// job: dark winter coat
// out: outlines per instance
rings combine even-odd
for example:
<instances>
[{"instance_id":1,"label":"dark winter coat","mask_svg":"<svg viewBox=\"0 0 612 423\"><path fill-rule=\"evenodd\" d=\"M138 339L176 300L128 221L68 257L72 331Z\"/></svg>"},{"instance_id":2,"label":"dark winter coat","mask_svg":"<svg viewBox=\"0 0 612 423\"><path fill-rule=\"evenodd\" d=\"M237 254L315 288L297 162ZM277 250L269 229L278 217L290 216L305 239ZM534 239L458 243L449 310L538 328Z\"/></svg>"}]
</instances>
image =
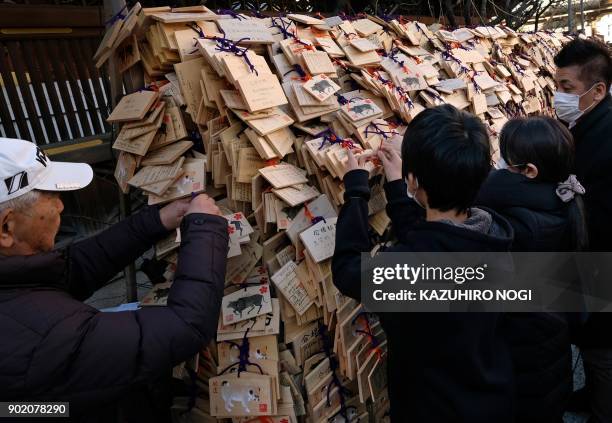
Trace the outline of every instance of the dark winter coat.
<instances>
[{"instance_id":1,"label":"dark winter coat","mask_svg":"<svg viewBox=\"0 0 612 423\"><path fill-rule=\"evenodd\" d=\"M228 239L226 220L221 217L204 214L192 214L185 217L182 224L182 240L175 280L168 295L168 307L149 307L134 311L104 313L81 302L127 265L168 234L161 222L158 209L148 208L96 236L74 244L65 250L30 256L0 257L0 331L2 335L0 346L0 397L3 401L26 400L70 401L71 415L95 414L97 409L106 408L128 392L167 373L173 366L194 355L214 337L223 289Z\"/></svg>"},{"instance_id":2,"label":"dark winter coat","mask_svg":"<svg viewBox=\"0 0 612 423\"><path fill-rule=\"evenodd\" d=\"M500 313L380 313L381 323L387 335L388 347L388 384L391 407L392 422L437 422L504 423L513 421L513 386L510 354L501 333ZM456 251L508 251L512 238L512 229L506 221L493 212L479 209L478 214L489 219L488 225L482 225L479 231L442 222L428 222L423 219L423 210L412 200L407 197L405 182L398 180L385 185L387 200L387 212L399 243L392 251L422 251L433 252ZM360 299L360 254L371 250L368 234L368 173L362 170L354 170L345 175L345 202L337 222L336 244L332 265L334 283L343 294Z\"/></svg>"},{"instance_id":3,"label":"dark winter coat","mask_svg":"<svg viewBox=\"0 0 612 423\"><path fill-rule=\"evenodd\" d=\"M515 371L517 390L517 422L561 422L566 402L572 391L571 353L568 315L556 313L509 313L505 316L507 338L510 344ZM537 182L523 175L505 170L499 170L491 173L481 188L475 204L493 209L507 219L513 227L515 236L512 251L572 251L568 205L560 200L555 192L557 184Z\"/></svg>"},{"instance_id":4,"label":"dark winter coat","mask_svg":"<svg viewBox=\"0 0 612 423\"><path fill-rule=\"evenodd\" d=\"M575 126L571 129L576 145L576 174L578 179L585 188L586 192L584 198L589 236L589 251L612 251L612 98L609 93L594 109L578 120ZM612 338L610 330L612 326L612 313L593 313L585 326L579 344L584 348L610 348L612 344Z\"/></svg>"}]
</instances>

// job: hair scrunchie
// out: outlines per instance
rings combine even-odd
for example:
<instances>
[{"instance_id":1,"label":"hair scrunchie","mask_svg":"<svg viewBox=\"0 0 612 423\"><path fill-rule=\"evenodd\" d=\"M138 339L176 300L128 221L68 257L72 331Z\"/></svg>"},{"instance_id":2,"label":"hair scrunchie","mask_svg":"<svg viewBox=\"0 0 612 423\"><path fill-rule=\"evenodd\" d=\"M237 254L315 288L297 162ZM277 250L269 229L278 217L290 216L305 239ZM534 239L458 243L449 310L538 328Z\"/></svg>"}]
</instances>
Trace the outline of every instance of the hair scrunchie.
<instances>
[{"instance_id":1,"label":"hair scrunchie","mask_svg":"<svg viewBox=\"0 0 612 423\"><path fill-rule=\"evenodd\" d=\"M585 193L585 189L579 182L574 174L570 174L568 178L564 182L560 182L557 187L556 192L557 196L564 202L568 202L575 198L576 193L581 195Z\"/></svg>"}]
</instances>

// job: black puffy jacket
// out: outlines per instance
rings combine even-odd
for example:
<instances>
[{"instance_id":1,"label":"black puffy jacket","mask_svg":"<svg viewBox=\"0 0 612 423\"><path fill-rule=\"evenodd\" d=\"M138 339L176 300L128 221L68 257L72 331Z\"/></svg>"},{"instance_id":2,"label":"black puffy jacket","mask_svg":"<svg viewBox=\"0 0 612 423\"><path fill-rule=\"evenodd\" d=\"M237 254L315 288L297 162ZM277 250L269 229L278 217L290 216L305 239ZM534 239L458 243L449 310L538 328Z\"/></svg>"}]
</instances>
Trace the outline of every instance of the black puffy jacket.
<instances>
[{"instance_id":1,"label":"black puffy jacket","mask_svg":"<svg viewBox=\"0 0 612 423\"><path fill-rule=\"evenodd\" d=\"M175 279L169 294L167 307L152 307L126 312L104 313L81 302L128 264L137 258L168 233L161 223L158 209L148 208L93 237L74 244L65 250L30 256L0 257L0 331L2 335L0 346L0 401L27 400L70 401L71 417L95 415L96 410L106 409L126 393L155 379L197 352L214 337L223 289L228 241L227 222L222 217L203 214L192 214L185 217L182 224L182 240Z\"/></svg>"},{"instance_id":2,"label":"black puffy jacket","mask_svg":"<svg viewBox=\"0 0 612 423\"><path fill-rule=\"evenodd\" d=\"M584 198L589 234L589 251L612 251L612 97L609 93L595 108L579 119L571 131L576 144L576 175L586 190ZM610 330L612 326L612 313L592 313L582 331L578 344L582 348L612 348L612 338Z\"/></svg>"},{"instance_id":3,"label":"black puffy jacket","mask_svg":"<svg viewBox=\"0 0 612 423\"><path fill-rule=\"evenodd\" d=\"M512 362L501 328L501 313L378 313L388 341L388 387L391 405L391 422L396 423L410 422L427 423L514 423ZM483 226L477 230L441 222L425 222L423 209L407 196L407 186L401 179L385 184L388 216L391 220L393 231L399 242L390 251L400 252L417 251L447 252L452 251L478 251L489 252L508 251L513 235L512 228L507 221L493 211L479 211L490 219L488 227ZM353 170L344 176L345 200L337 222L335 251L332 261L333 284L344 294L360 301L361 295L361 253L370 251L372 247L368 234L368 202L370 195L367 171Z\"/></svg>"},{"instance_id":4,"label":"black puffy jacket","mask_svg":"<svg viewBox=\"0 0 612 423\"><path fill-rule=\"evenodd\" d=\"M570 333L567 315L555 313L507 313L506 318L507 338L510 344L516 374L517 398L517 422L561 422L565 404L572 389ZM522 175L505 170L499 170L491 173L481 189L475 204L492 208L506 218L514 228L515 236L512 251L572 251L567 205L561 201L555 193L556 184L537 182Z\"/></svg>"}]
</instances>

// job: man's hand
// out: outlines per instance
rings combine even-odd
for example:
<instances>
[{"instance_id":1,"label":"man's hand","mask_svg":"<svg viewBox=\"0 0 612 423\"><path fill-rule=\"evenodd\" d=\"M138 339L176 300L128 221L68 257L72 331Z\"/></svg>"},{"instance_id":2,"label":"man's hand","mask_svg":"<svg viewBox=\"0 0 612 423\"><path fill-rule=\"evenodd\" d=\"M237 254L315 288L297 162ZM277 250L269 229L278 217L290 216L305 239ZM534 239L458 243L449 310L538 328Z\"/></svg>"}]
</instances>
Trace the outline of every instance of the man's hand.
<instances>
[{"instance_id":1,"label":"man's hand","mask_svg":"<svg viewBox=\"0 0 612 423\"><path fill-rule=\"evenodd\" d=\"M397 151L391 148L381 144L380 148L377 153L379 157L383 164L387 182L398 180L402 178L402 160Z\"/></svg>"},{"instance_id":2,"label":"man's hand","mask_svg":"<svg viewBox=\"0 0 612 423\"><path fill-rule=\"evenodd\" d=\"M372 158L372 154L363 154L356 157L350 148L347 152L348 160L346 164L346 174L352 170L358 169L367 170L365 164L367 160Z\"/></svg>"},{"instance_id":3,"label":"man's hand","mask_svg":"<svg viewBox=\"0 0 612 423\"><path fill-rule=\"evenodd\" d=\"M160 209L160 218L163 225L167 230L171 230L175 229L180 226L183 217L187 212L190 205L190 199L181 199L172 202Z\"/></svg>"},{"instance_id":4,"label":"man's hand","mask_svg":"<svg viewBox=\"0 0 612 423\"><path fill-rule=\"evenodd\" d=\"M216 205L214 200L205 194L200 194L193 199L190 203L188 208L186 214L197 213L202 213L214 215L221 215L220 210Z\"/></svg>"}]
</instances>

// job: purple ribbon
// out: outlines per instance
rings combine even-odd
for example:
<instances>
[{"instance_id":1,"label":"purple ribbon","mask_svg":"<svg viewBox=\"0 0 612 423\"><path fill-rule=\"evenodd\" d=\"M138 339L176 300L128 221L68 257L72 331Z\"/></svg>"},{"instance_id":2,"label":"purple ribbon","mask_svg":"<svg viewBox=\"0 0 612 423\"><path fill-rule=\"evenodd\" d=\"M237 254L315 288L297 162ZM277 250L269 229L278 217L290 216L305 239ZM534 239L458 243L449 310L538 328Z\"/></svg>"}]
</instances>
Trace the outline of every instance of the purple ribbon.
<instances>
[{"instance_id":1,"label":"purple ribbon","mask_svg":"<svg viewBox=\"0 0 612 423\"><path fill-rule=\"evenodd\" d=\"M382 19L386 22L389 22L393 20L395 18L391 15L389 15L382 13L377 16Z\"/></svg>"},{"instance_id":2,"label":"purple ribbon","mask_svg":"<svg viewBox=\"0 0 612 423\"><path fill-rule=\"evenodd\" d=\"M388 139L390 136L397 135L397 132L393 130L389 131L385 131L380 128L376 123L372 122L366 127L365 134L365 136L368 137L370 133L381 135L384 139ZM375 128L371 131L370 129L371 127ZM392 135L387 135L390 134Z\"/></svg>"},{"instance_id":3,"label":"purple ribbon","mask_svg":"<svg viewBox=\"0 0 612 423\"><path fill-rule=\"evenodd\" d=\"M239 47L238 44L243 41L251 39L248 37L242 38L235 42L225 38L225 33L223 33L223 38L214 37L218 43L215 49L222 52L230 52L239 57L243 58L248 66L250 71L255 73L258 77L258 73L257 71L247 55L248 47Z\"/></svg>"},{"instance_id":4,"label":"purple ribbon","mask_svg":"<svg viewBox=\"0 0 612 423\"><path fill-rule=\"evenodd\" d=\"M376 75L377 79L384 85L389 84L391 81L384 78L377 72Z\"/></svg>"},{"instance_id":5,"label":"purple ribbon","mask_svg":"<svg viewBox=\"0 0 612 423\"><path fill-rule=\"evenodd\" d=\"M253 7L254 8L250 8L250 11L254 17L261 18L265 18L266 16L261 13L260 12L257 8Z\"/></svg>"},{"instance_id":6,"label":"purple ribbon","mask_svg":"<svg viewBox=\"0 0 612 423\"><path fill-rule=\"evenodd\" d=\"M337 369L339 368L339 364L336 358L332 354L331 343L327 328L327 327L319 321L319 335L322 340L324 352L329 359L330 363L330 369L332 373L332 380L327 387L326 397L327 401L326 403L327 407L331 406L330 396L331 388L335 385L339 390L338 392L340 400L340 409L339 414L341 414L345 421L349 421L346 404L346 397L353 393L347 388L343 386L337 374Z\"/></svg>"},{"instance_id":7,"label":"purple ribbon","mask_svg":"<svg viewBox=\"0 0 612 423\"><path fill-rule=\"evenodd\" d=\"M303 69L299 64L294 64L292 70L286 73L285 74L285 75L291 72L296 72L301 78L305 78L307 75L305 71Z\"/></svg>"},{"instance_id":8,"label":"purple ribbon","mask_svg":"<svg viewBox=\"0 0 612 423\"><path fill-rule=\"evenodd\" d=\"M349 103L349 100L345 97L340 94L335 94L337 98L338 103L341 105L345 105Z\"/></svg>"},{"instance_id":9,"label":"purple ribbon","mask_svg":"<svg viewBox=\"0 0 612 423\"><path fill-rule=\"evenodd\" d=\"M402 67L404 67L404 62L403 60L401 61L397 59L397 54L399 53L399 49L397 48L393 48L389 54L382 54L387 57Z\"/></svg>"},{"instance_id":10,"label":"purple ribbon","mask_svg":"<svg viewBox=\"0 0 612 423\"><path fill-rule=\"evenodd\" d=\"M201 28L195 23L187 23L186 26L191 29L195 32L197 33L199 38L206 38L206 36Z\"/></svg>"},{"instance_id":11,"label":"purple ribbon","mask_svg":"<svg viewBox=\"0 0 612 423\"><path fill-rule=\"evenodd\" d=\"M319 150L321 150L324 146L326 142L333 145L334 144L338 144L343 142L343 138L340 137L330 128L327 129L315 135L315 138L323 137L323 141L321 143L318 149Z\"/></svg>"},{"instance_id":12,"label":"purple ribbon","mask_svg":"<svg viewBox=\"0 0 612 423\"><path fill-rule=\"evenodd\" d=\"M311 219L311 224L313 225L322 221L325 223L327 222L323 216L316 216Z\"/></svg>"},{"instance_id":13,"label":"purple ribbon","mask_svg":"<svg viewBox=\"0 0 612 423\"><path fill-rule=\"evenodd\" d=\"M223 37L211 36L206 36L200 27L194 24L192 25L188 24L187 26L196 32L200 38L212 40L216 41L217 43L215 50L225 52L230 52L239 57L242 57L248 66L250 71L258 76L258 73L255 67L250 60L247 53L249 49L248 47L242 47L238 46L239 43L251 39L247 37L242 38L235 42L232 41L226 38L225 31L221 30Z\"/></svg>"},{"instance_id":14,"label":"purple ribbon","mask_svg":"<svg viewBox=\"0 0 612 423\"><path fill-rule=\"evenodd\" d=\"M438 93L430 91L426 91L425 90L426 94L433 96L436 99L442 102L443 103L445 103L444 99L443 99Z\"/></svg>"},{"instance_id":15,"label":"purple ribbon","mask_svg":"<svg viewBox=\"0 0 612 423\"><path fill-rule=\"evenodd\" d=\"M473 48L477 47L476 46L476 44L480 44L480 40L478 39L474 39L476 40L466 40L466 43L469 45Z\"/></svg>"},{"instance_id":16,"label":"purple ribbon","mask_svg":"<svg viewBox=\"0 0 612 423\"><path fill-rule=\"evenodd\" d=\"M474 87L476 93L478 93L482 92L482 89L479 84L475 81L474 77L480 73L478 71L474 71L475 73L473 77L471 77L471 80Z\"/></svg>"},{"instance_id":17,"label":"purple ribbon","mask_svg":"<svg viewBox=\"0 0 612 423\"><path fill-rule=\"evenodd\" d=\"M342 105L345 105L352 102L360 100L363 100L363 98L357 96L350 99L350 100L340 94L335 94L337 97L338 103Z\"/></svg>"},{"instance_id":18,"label":"purple ribbon","mask_svg":"<svg viewBox=\"0 0 612 423\"><path fill-rule=\"evenodd\" d=\"M345 14L347 13L341 12L340 11L339 15L343 20L352 21L358 20L356 16L352 16Z\"/></svg>"},{"instance_id":19,"label":"purple ribbon","mask_svg":"<svg viewBox=\"0 0 612 423\"><path fill-rule=\"evenodd\" d=\"M127 3L126 5L114 15L107 21L105 22L105 26L111 26L116 22L119 20L124 20L125 16L122 12L126 10L127 8Z\"/></svg>"},{"instance_id":20,"label":"purple ribbon","mask_svg":"<svg viewBox=\"0 0 612 423\"><path fill-rule=\"evenodd\" d=\"M525 72L524 71L521 67L519 63L515 60L509 57L510 61L515 69L521 76L525 76Z\"/></svg>"},{"instance_id":21,"label":"purple ribbon","mask_svg":"<svg viewBox=\"0 0 612 423\"><path fill-rule=\"evenodd\" d=\"M240 20L245 19L246 19L234 11L229 9L219 9L215 12L220 15L227 15L232 16L232 18Z\"/></svg>"},{"instance_id":22,"label":"purple ribbon","mask_svg":"<svg viewBox=\"0 0 612 423\"><path fill-rule=\"evenodd\" d=\"M414 108L414 104L408 95L403 88L399 86L395 86L396 91L399 93L401 98L404 99L405 104L408 104L408 106L410 109Z\"/></svg>"},{"instance_id":23,"label":"purple ribbon","mask_svg":"<svg viewBox=\"0 0 612 423\"><path fill-rule=\"evenodd\" d=\"M452 61L458 64L460 67L458 74L460 75L469 73L470 69L465 66L464 66L463 62L451 53L449 47L448 49L448 46L446 50L442 50L438 48L437 49L440 53L441 51L442 56L445 61Z\"/></svg>"},{"instance_id":24,"label":"purple ribbon","mask_svg":"<svg viewBox=\"0 0 612 423\"><path fill-rule=\"evenodd\" d=\"M246 330L241 344L231 341L225 341L233 347L238 348L239 352L239 362L231 364L222 370L219 374L220 376L238 365L238 378L241 372L246 372L247 365L251 365L257 367L261 374L265 374L264 373L261 366L256 363L252 363L249 359L250 350L250 346L249 341L247 336L250 328Z\"/></svg>"},{"instance_id":25,"label":"purple ribbon","mask_svg":"<svg viewBox=\"0 0 612 423\"><path fill-rule=\"evenodd\" d=\"M289 31L289 30L291 23L286 23L281 16L279 19L280 19L280 26L277 22L277 19L273 17L271 20L272 25L271 28L275 27L279 29L283 35L284 39L291 38L297 38L294 34Z\"/></svg>"},{"instance_id":26,"label":"purple ribbon","mask_svg":"<svg viewBox=\"0 0 612 423\"><path fill-rule=\"evenodd\" d=\"M460 65L463 65L462 61L452 54L449 49L445 50L441 50L442 55L443 59L447 61L451 61L455 62Z\"/></svg>"}]
</instances>

